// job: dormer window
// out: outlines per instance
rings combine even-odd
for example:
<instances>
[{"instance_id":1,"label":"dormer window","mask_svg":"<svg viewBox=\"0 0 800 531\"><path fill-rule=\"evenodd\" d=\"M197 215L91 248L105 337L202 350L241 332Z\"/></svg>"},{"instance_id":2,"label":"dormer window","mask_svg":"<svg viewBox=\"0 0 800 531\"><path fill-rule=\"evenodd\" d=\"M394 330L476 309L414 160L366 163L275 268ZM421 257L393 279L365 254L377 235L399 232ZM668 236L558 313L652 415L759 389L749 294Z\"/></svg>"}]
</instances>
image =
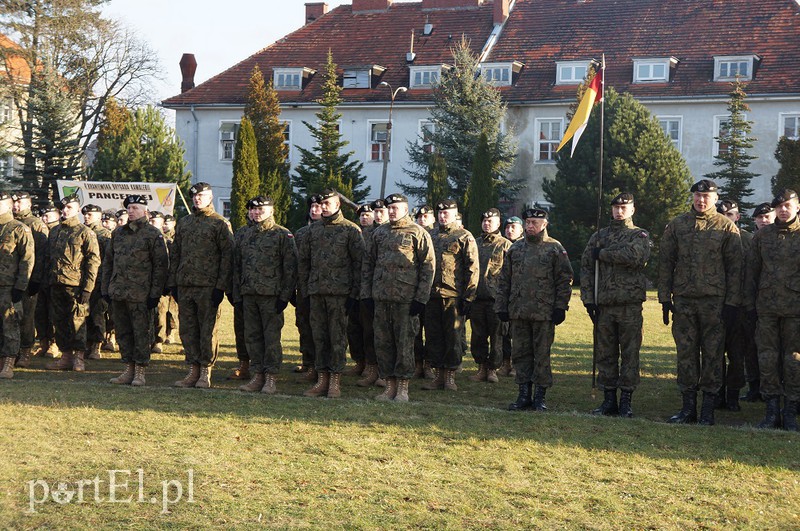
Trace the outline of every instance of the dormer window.
<instances>
[{"instance_id":1,"label":"dormer window","mask_svg":"<svg viewBox=\"0 0 800 531\"><path fill-rule=\"evenodd\" d=\"M416 66L410 67L410 81L409 88L414 89L428 89L439 83L441 77L442 65L438 65L434 66Z\"/></svg>"},{"instance_id":2,"label":"dormer window","mask_svg":"<svg viewBox=\"0 0 800 531\"><path fill-rule=\"evenodd\" d=\"M486 81L496 86L511 86L515 80L513 77L521 71L523 64L517 61L509 63L486 63L480 65L481 73Z\"/></svg>"},{"instance_id":3,"label":"dormer window","mask_svg":"<svg viewBox=\"0 0 800 531\"><path fill-rule=\"evenodd\" d=\"M300 90L304 88L305 82L316 72L308 68L274 68L273 87L277 90Z\"/></svg>"},{"instance_id":4,"label":"dormer window","mask_svg":"<svg viewBox=\"0 0 800 531\"><path fill-rule=\"evenodd\" d=\"M378 65L360 67L349 67L344 69L342 81L342 87L346 89L366 89L373 88L373 79L379 78L386 69Z\"/></svg>"},{"instance_id":5,"label":"dormer window","mask_svg":"<svg viewBox=\"0 0 800 531\"><path fill-rule=\"evenodd\" d=\"M557 72L556 85L579 85L586 77L590 63L589 59L584 61L574 61L556 62Z\"/></svg>"},{"instance_id":6,"label":"dormer window","mask_svg":"<svg viewBox=\"0 0 800 531\"><path fill-rule=\"evenodd\" d=\"M670 78L670 70L676 66L678 62L677 58L671 57L667 58L644 58L634 59L634 76L633 83L669 82Z\"/></svg>"},{"instance_id":7,"label":"dormer window","mask_svg":"<svg viewBox=\"0 0 800 531\"><path fill-rule=\"evenodd\" d=\"M718 56L714 58L715 62L714 71L714 81L733 81L739 79L744 81L752 79L755 62L759 60L758 56L754 55L748 55L744 56Z\"/></svg>"}]
</instances>

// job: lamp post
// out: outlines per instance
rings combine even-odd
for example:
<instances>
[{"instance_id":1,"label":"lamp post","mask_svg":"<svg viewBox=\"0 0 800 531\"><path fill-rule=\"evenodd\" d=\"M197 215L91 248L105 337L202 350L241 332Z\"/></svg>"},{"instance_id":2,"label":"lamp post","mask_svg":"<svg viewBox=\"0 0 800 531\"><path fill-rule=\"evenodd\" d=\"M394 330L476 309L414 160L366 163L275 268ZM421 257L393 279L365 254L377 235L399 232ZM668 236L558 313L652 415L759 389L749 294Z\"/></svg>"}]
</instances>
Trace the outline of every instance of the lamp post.
<instances>
[{"instance_id":1,"label":"lamp post","mask_svg":"<svg viewBox=\"0 0 800 531\"><path fill-rule=\"evenodd\" d=\"M390 84L383 80L378 86L384 86L389 88L391 98L390 103L387 128L386 147L384 154L380 194L380 198L385 198L385 190L388 168L388 162L390 157L391 147L392 116L394 100L398 93L408 91L407 87L401 86L393 90Z\"/></svg>"}]
</instances>

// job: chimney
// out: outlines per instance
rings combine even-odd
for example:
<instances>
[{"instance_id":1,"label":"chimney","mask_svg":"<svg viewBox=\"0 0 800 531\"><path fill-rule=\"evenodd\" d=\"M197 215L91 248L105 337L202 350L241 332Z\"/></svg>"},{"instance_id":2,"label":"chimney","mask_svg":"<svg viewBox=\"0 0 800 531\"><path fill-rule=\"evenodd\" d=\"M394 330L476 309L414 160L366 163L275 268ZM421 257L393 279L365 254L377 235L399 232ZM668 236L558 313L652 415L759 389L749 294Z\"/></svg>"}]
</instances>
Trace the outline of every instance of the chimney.
<instances>
[{"instance_id":1,"label":"chimney","mask_svg":"<svg viewBox=\"0 0 800 531\"><path fill-rule=\"evenodd\" d=\"M306 11L305 24L309 24L328 12L328 4L324 2L314 2L312 3L306 3L305 5Z\"/></svg>"},{"instance_id":2,"label":"chimney","mask_svg":"<svg viewBox=\"0 0 800 531\"><path fill-rule=\"evenodd\" d=\"M392 0L352 0L352 13L364 13L386 11L392 4Z\"/></svg>"},{"instance_id":3,"label":"chimney","mask_svg":"<svg viewBox=\"0 0 800 531\"><path fill-rule=\"evenodd\" d=\"M504 23L507 19L509 15L510 0L494 0L493 9L493 21L495 25L500 25Z\"/></svg>"},{"instance_id":4,"label":"chimney","mask_svg":"<svg viewBox=\"0 0 800 531\"><path fill-rule=\"evenodd\" d=\"M181 90L181 94L195 87L194 77L197 69L197 63L194 54L184 53L179 63L181 70L182 77Z\"/></svg>"}]
</instances>

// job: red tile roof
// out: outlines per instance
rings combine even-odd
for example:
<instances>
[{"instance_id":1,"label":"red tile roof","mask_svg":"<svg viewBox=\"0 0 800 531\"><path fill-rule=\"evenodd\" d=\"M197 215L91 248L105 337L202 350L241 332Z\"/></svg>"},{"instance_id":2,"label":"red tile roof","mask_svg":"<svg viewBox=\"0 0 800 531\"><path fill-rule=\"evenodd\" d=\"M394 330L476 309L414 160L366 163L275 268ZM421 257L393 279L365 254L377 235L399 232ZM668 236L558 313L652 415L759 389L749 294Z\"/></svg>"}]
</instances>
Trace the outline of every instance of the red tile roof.
<instances>
[{"instance_id":1,"label":"red tile roof","mask_svg":"<svg viewBox=\"0 0 800 531\"><path fill-rule=\"evenodd\" d=\"M0 32L0 48L6 49L7 60L3 67L11 74L15 81L24 84L29 83L31 78L31 72L27 63L23 57L14 54L14 50L21 50L20 46L5 35Z\"/></svg>"}]
</instances>

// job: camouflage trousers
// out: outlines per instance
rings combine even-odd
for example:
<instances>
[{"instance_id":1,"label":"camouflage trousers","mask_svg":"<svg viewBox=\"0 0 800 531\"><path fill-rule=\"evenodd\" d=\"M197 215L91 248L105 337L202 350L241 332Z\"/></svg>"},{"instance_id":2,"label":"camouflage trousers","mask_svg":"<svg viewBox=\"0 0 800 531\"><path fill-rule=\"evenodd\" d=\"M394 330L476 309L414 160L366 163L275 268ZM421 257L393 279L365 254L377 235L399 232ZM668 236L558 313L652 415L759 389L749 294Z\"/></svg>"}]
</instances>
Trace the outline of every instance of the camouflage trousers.
<instances>
[{"instance_id":1,"label":"camouflage trousers","mask_svg":"<svg viewBox=\"0 0 800 531\"><path fill-rule=\"evenodd\" d=\"M609 305L600 306L597 319L595 340L596 350L596 362L598 373L598 383L601 389L614 389L619 388L626 391L634 391L638 385L640 380L639 366L643 319L642 314L642 303L637 304Z\"/></svg>"},{"instance_id":2,"label":"camouflage trousers","mask_svg":"<svg viewBox=\"0 0 800 531\"><path fill-rule=\"evenodd\" d=\"M412 379L415 368L414 357L414 339L420 327L419 316L409 316L410 303L375 302L375 344L380 377L385 378Z\"/></svg>"},{"instance_id":3,"label":"camouflage trousers","mask_svg":"<svg viewBox=\"0 0 800 531\"><path fill-rule=\"evenodd\" d=\"M425 312L424 311L419 315L420 324L420 328L414 339L414 353L415 363L421 363L428 360L424 339L423 337L424 333L424 328Z\"/></svg>"},{"instance_id":4,"label":"camouflage trousers","mask_svg":"<svg viewBox=\"0 0 800 531\"><path fill-rule=\"evenodd\" d=\"M470 316L471 324L471 351L476 364L484 364L490 369L496 369L501 366L503 353L502 346L501 323L494 310L494 300L476 300L472 305Z\"/></svg>"},{"instance_id":5,"label":"camouflage trousers","mask_svg":"<svg viewBox=\"0 0 800 531\"><path fill-rule=\"evenodd\" d=\"M36 333L39 340L53 341L55 337L55 328L53 322L50 290L49 286L42 286L37 296L37 300L34 315Z\"/></svg>"},{"instance_id":6,"label":"camouflage trousers","mask_svg":"<svg viewBox=\"0 0 800 531\"><path fill-rule=\"evenodd\" d=\"M87 334L87 343L90 344L103 342L105 338L106 328L106 315L108 304L101 296L100 290L96 289L92 293L89 304L89 315L86 322Z\"/></svg>"},{"instance_id":7,"label":"camouflage trousers","mask_svg":"<svg viewBox=\"0 0 800 531\"><path fill-rule=\"evenodd\" d=\"M349 348L351 357L354 361L359 362L363 361L369 364L376 364L377 362L375 351L374 332L373 324L374 316L374 312L363 303L348 311L348 323L347 332Z\"/></svg>"},{"instance_id":8,"label":"camouflage trousers","mask_svg":"<svg viewBox=\"0 0 800 531\"><path fill-rule=\"evenodd\" d=\"M179 286L178 297L180 328L180 335L185 354L187 364L198 364L203 367L213 366L217 357L219 345L219 339L217 333L217 326L220 314L219 306L214 305L211 299L213 287L193 287Z\"/></svg>"},{"instance_id":9,"label":"camouflage trousers","mask_svg":"<svg viewBox=\"0 0 800 531\"><path fill-rule=\"evenodd\" d=\"M517 384L523 384L532 383L536 386L548 388L553 385L553 381L551 365L551 349L554 339L555 327L551 321L511 320L511 328L514 339L513 344L512 359L516 372L515 380Z\"/></svg>"},{"instance_id":10,"label":"camouflage trousers","mask_svg":"<svg viewBox=\"0 0 800 531\"><path fill-rule=\"evenodd\" d=\"M249 354L250 364L250 370L255 374L263 373L276 374L280 371L282 360L281 333L284 322L284 314L276 312L277 297L257 296L244 295L242 309L246 350Z\"/></svg>"},{"instance_id":11,"label":"camouflage trousers","mask_svg":"<svg viewBox=\"0 0 800 531\"><path fill-rule=\"evenodd\" d=\"M739 348L743 349L743 360L745 372L745 377L747 382L754 382L760 380L758 357L758 350L756 346L755 338L756 322L747 316L747 312L743 312L744 315L740 325L741 329L736 331L734 335L739 334L742 342ZM737 346L731 345L731 349Z\"/></svg>"},{"instance_id":12,"label":"camouflage trousers","mask_svg":"<svg viewBox=\"0 0 800 531\"><path fill-rule=\"evenodd\" d=\"M62 352L69 351L85 351L87 334L86 323L89 313L88 305L80 304L77 299L83 291L77 286L54 285L50 289L50 302L52 306L52 316L55 329L55 340L58 347Z\"/></svg>"},{"instance_id":13,"label":"camouflage trousers","mask_svg":"<svg viewBox=\"0 0 800 531\"><path fill-rule=\"evenodd\" d=\"M310 322L310 298L305 298L298 296L297 298L295 312L295 323L297 327L299 335L299 347L302 359L301 365L305 367L313 367L315 363L316 354L314 346L313 334Z\"/></svg>"},{"instance_id":14,"label":"camouflage trousers","mask_svg":"<svg viewBox=\"0 0 800 531\"><path fill-rule=\"evenodd\" d=\"M738 390L744 387L745 383L745 369L744 364L745 354L749 344L755 339L751 336L747 337L748 331L746 327L746 320L744 308L740 308L735 322L731 327L726 328L725 339L725 356L723 360L723 382L727 389L732 390Z\"/></svg>"},{"instance_id":15,"label":"camouflage trousers","mask_svg":"<svg viewBox=\"0 0 800 531\"><path fill-rule=\"evenodd\" d=\"M177 304L172 296L162 296L159 300L154 319L154 333L155 337L154 341L158 343L164 343L173 330L178 329L177 320Z\"/></svg>"},{"instance_id":16,"label":"camouflage trousers","mask_svg":"<svg viewBox=\"0 0 800 531\"><path fill-rule=\"evenodd\" d=\"M147 308L146 302L139 302L112 300L111 306L115 319L115 334L123 363L134 363L138 365L149 365L154 331L153 329L154 311Z\"/></svg>"},{"instance_id":17,"label":"camouflage trousers","mask_svg":"<svg viewBox=\"0 0 800 531\"><path fill-rule=\"evenodd\" d=\"M2 318L2 347L0 347L0 358L16 357L20 349L20 325L22 316L23 306L22 301L14 304L11 299L11 287L3 286L0 290L0 310Z\"/></svg>"},{"instance_id":18,"label":"camouflage trousers","mask_svg":"<svg viewBox=\"0 0 800 531\"><path fill-rule=\"evenodd\" d=\"M426 347L432 368L453 370L458 368L462 361L463 355L462 332L464 327L464 321L458 313L457 304L457 298L431 298L426 306L425 315Z\"/></svg>"},{"instance_id":19,"label":"camouflage trousers","mask_svg":"<svg viewBox=\"0 0 800 531\"><path fill-rule=\"evenodd\" d=\"M311 305L310 320L316 356L314 365L316 370L337 373L341 373L346 365L346 348L347 344L346 331L347 325L346 296L330 295L311 295Z\"/></svg>"},{"instance_id":20,"label":"camouflage trousers","mask_svg":"<svg viewBox=\"0 0 800 531\"><path fill-rule=\"evenodd\" d=\"M247 336L245 328L244 304L234 305L233 322L234 320L234 329L235 347L238 361L246 361L251 359L248 353L247 340Z\"/></svg>"},{"instance_id":21,"label":"camouflage trousers","mask_svg":"<svg viewBox=\"0 0 800 531\"><path fill-rule=\"evenodd\" d=\"M800 316L785 317L759 314L756 329L756 341L758 348L761 393L765 396L776 396L785 395L787 400L796 401L800 400Z\"/></svg>"},{"instance_id":22,"label":"camouflage trousers","mask_svg":"<svg viewBox=\"0 0 800 531\"><path fill-rule=\"evenodd\" d=\"M681 392L701 391L717 394L723 383L723 365L725 332L722 317L723 300L717 297L699 298L675 297L674 302L675 309L673 317L672 333L676 344L677 358L677 382Z\"/></svg>"},{"instance_id":23,"label":"camouflage trousers","mask_svg":"<svg viewBox=\"0 0 800 531\"><path fill-rule=\"evenodd\" d=\"M509 323L501 323L502 347L502 356L503 360L511 360L512 356L512 337L511 328Z\"/></svg>"},{"instance_id":24,"label":"camouflage trousers","mask_svg":"<svg viewBox=\"0 0 800 531\"><path fill-rule=\"evenodd\" d=\"M22 312L20 328L20 349L30 349L34 346L36 332L35 323L35 317L38 295L30 296L26 294L21 301L22 307Z\"/></svg>"}]
</instances>

